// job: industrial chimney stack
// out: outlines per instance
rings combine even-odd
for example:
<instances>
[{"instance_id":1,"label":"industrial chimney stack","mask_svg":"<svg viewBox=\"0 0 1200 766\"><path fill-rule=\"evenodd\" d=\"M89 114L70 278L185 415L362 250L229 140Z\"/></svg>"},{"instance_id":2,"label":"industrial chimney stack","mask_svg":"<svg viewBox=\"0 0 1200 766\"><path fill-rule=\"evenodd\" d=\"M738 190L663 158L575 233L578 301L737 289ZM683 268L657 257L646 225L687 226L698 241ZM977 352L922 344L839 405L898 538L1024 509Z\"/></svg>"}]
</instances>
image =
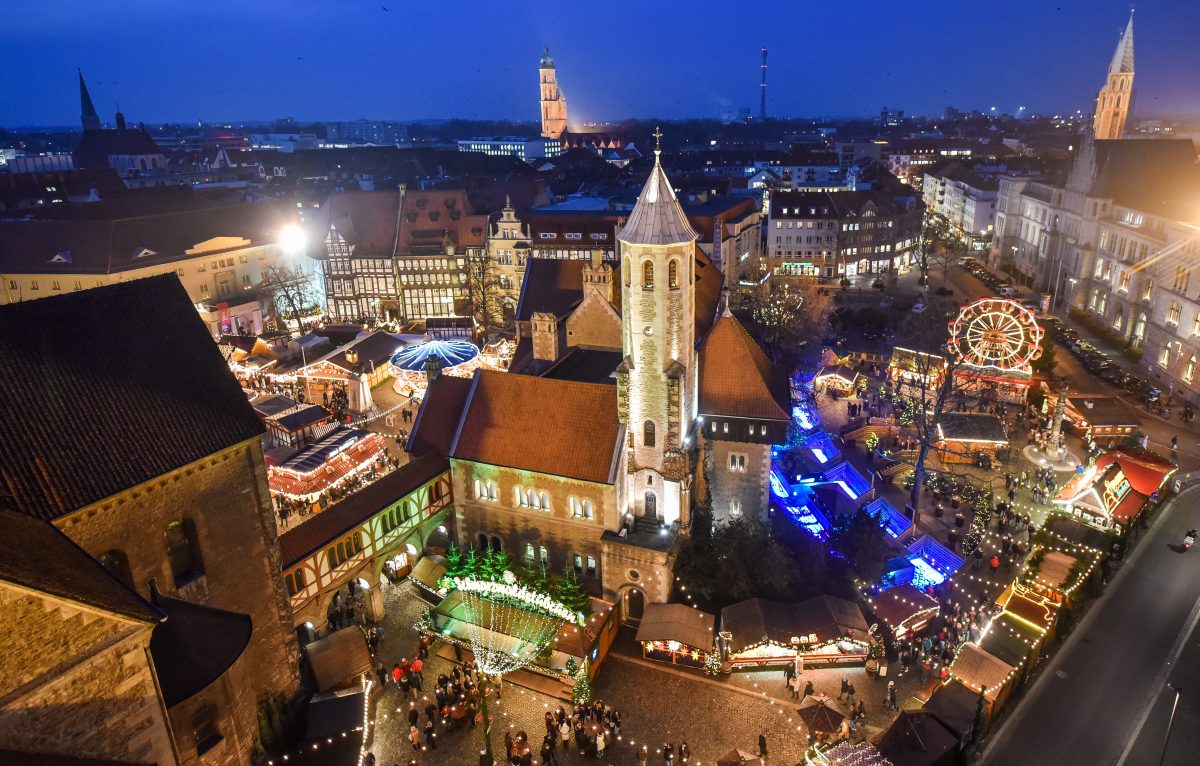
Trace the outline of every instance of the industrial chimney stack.
<instances>
[{"instance_id":1,"label":"industrial chimney stack","mask_svg":"<svg viewBox=\"0 0 1200 766\"><path fill-rule=\"evenodd\" d=\"M762 47L761 52L762 57L761 68L760 103L760 120L765 122L767 115L766 103L767 85L767 47Z\"/></svg>"}]
</instances>

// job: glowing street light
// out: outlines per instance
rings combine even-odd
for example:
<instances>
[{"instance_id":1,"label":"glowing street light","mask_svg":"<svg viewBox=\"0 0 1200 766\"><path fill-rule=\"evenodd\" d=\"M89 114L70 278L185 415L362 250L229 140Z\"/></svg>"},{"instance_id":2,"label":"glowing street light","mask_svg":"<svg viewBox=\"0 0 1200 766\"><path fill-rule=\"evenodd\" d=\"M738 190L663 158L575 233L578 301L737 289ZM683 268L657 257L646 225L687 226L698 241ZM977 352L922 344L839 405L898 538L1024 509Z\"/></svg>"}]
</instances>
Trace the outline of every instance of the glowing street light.
<instances>
[{"instance_id":1,"label":"glowing street light","mask_svg":"<svg viewBox=\"0 0 1200 766\"><path fill-rule=\"evenodd\" d=\"M303 229L298 224L287 224L279 231L279 245L284 252L289 255L298 255L305 252L307 244L307 237Z\"/></svg>"}]
</instances>

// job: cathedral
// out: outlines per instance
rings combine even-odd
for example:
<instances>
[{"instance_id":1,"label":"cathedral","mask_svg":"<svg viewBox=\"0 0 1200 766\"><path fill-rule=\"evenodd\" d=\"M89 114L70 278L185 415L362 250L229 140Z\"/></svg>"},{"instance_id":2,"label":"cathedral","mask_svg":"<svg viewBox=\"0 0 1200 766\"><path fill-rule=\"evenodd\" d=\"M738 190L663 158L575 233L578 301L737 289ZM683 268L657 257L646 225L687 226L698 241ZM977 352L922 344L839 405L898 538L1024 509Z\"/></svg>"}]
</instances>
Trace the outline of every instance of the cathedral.
<instances>
[{"instance_id":1,"label":"cathedral","mask_svg":"<svg viewBox=\"0 0 1200 766\"><path fill-rule=\"evenodd\" d=\"M520 372L478 371L470 381L440 377L431 383L413 430L413 443L442 444L451 464L457 539L462 546L506 550L517 563L573 572L591 592L617 603L622 620L637 621L645 603L670 600L675 553L681 540L692 533L693 513L709 513L717 521L745 514L767 515L770 446L785 441L791 407L788 374L770 361L732 314L719 312L722 276L697 245L697 236L663 170L656 150L655 163L632 211L619 229L619 266L616 270L598 255L590 261L530 260L518 305L519 349L532 362Z\"/></svg>"}]
</instances>

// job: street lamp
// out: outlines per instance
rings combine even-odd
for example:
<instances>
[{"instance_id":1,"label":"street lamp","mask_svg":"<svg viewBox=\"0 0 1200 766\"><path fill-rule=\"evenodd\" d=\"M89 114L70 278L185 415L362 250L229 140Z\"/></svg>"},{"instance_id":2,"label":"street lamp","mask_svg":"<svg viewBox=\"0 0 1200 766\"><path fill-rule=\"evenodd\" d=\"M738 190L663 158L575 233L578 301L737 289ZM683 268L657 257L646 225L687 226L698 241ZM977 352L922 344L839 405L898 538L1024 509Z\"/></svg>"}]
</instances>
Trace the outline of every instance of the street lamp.
<instances>
[{"instance_id":1,"label":"street lamp","mask_svg":"<svg viewBox=\"0 0 1200 766\"><path fill-rule=\"evenodd\" d=\"M304 253L307 245L307 236L303 229L297 224L289 223L280 230L279 237L279 246L288 256L295 256Z\"/></svg>"}]
</instances>

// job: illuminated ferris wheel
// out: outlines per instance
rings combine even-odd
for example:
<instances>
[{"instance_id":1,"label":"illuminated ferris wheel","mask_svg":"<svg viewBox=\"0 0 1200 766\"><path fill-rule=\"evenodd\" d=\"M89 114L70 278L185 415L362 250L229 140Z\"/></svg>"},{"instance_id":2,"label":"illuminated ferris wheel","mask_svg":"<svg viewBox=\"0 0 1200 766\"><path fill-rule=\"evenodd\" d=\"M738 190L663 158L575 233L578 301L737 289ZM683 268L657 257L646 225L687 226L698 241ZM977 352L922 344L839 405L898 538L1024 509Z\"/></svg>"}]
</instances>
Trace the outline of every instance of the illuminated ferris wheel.
<instances>
[{"instance_id":1,"label":"illuminated ferris wheel","mask_svg":"<svg viewBox=\"0 0 1200 766\"><path fill-rule=\"evenodd\" d=\"M1013 300L998 298L986 298L964 306L949 327L949 351L969 366L1007 371L1030 372L1030 363L1042 355L1041 343L1044 333L1032 311Z\"/></svg>"}]
</instances>

